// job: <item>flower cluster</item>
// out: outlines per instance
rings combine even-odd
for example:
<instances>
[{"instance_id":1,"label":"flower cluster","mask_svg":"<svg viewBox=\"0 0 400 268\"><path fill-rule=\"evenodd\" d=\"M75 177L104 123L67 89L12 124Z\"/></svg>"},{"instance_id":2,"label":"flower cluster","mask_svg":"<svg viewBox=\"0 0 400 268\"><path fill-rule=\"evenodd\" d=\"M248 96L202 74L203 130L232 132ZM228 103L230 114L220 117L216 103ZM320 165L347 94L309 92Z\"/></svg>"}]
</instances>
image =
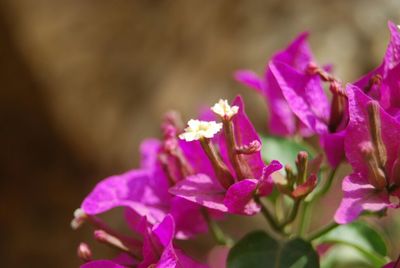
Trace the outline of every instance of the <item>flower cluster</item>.
<instances>
[{"instance_id":1,"label":"flower cluster","mask_svg":"<svg viewBox=\"0 0 400 268\"><path fill-rule=\"evenodd\" d=\"M236 80L262 94L267 102L269 110L269 129L271 134L293 141L314 136L319 139L319 144L313 144L313 152L304 150L298 151L293 163L279 163L280 157L267 162L261 153L269 148L262 148L262 141L246 113L242 97L238 96L230 103L226 100L220 100L197 119L191 119L184 128L178 113L173 112L167 113L161 125L162 139L145 139L140 146L141 160L140 167L105 179L98 183L76 211L71 226L76 229L86 222L94 227L94 239L117 249L120 254L111 260L94 260L91 250L85 242L78 247L78 255L84 262L83 267L208 267L190 258L176 246L175 240L192 238L201 233L211 232L218 243L230 247L234 242L225 236L217 224L228 214L251 216L260 213L264 215L273 231L285 239L296 233L293 228L300 210L305 216L309 206L327 192L339 166L346 163L351 165L353 171L342 179L343 198L333 218L335 223L311 236L311 243L336 226L353 222L364 212L381 216L389 208L398 208L400 203L400 31L396 25L389 21L391 37L383 61L376 69L354 82L345 84L333 75L330 65L320 66L316 62L307 41L308 33L301 34L284 49L271 57L262 78L252 71L242 70L235 73ZM131 231L130 235L123 234L111 227L101 219L100 214L117 207L123 207L125 220ZM283 217L272 214L266 201L277 202L276 194L285 202ZM297 221L300 226L299 236L304 238L304 219ZM326 181L320 178L327 170L332 170ZM229 258L234 259L232 250Z\"/></svg>"}]
</instances>

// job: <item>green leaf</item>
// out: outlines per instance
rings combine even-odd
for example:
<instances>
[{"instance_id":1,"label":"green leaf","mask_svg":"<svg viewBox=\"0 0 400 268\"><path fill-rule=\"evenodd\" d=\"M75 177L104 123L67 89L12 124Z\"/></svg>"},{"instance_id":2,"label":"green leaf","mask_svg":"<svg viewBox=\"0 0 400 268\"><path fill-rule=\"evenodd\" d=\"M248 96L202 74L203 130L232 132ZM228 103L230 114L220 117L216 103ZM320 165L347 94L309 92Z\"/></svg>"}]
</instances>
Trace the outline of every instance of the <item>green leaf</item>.
<instances>
[{"instance_id":1,"label":"green leaf","mask_svg":"<svg viewBox=\"0 0 400 268\"><path fill-rule=\"evenodd\" d=\"M249 268L247 267L258 268L272 267L279 268L315 268L319 267L319 261L317 253L313 249L311 244L299 238L287 241L277 241L271 237L266 233L262 231L256 231L246 235L246 236L236 243L234 247L230 251L228 256L227 267L230 268Z\"/></svg>"},{"instance_id":2,"label":"green leaf","mask_svg":"<svg viewBox=\"0 0 400 268\"><path fill-rule=\"evenodd\" d=\"M368 259L371 264L376 267L379 267L386 263L386 259L387 251L386 242L382 234L371 226L364 222L358 221L346 225L342 225L334 229L315 241L318 244L326 243L331 244L335 244L344 245L355 249L364 256L364 258Z\"/></svg>"},{"instance_id":3,"label":"green leaf","mask_svg":"<svg viewBox=\"0 0 400 268\"><path fill-rule=\"evenodd\" d=\"M299 151L307 151L311 157L314 153L314 150L309 146L303 143L301 144L292 140L286 138L286 139L278 137L270 136L262 137L262 144L263 142L262 151L261 150L264 161L270 162L273 160L278 160L284 164L290 164L291 166L295 166L295 160L297 155Z\"/></svg>"}]
</instances>

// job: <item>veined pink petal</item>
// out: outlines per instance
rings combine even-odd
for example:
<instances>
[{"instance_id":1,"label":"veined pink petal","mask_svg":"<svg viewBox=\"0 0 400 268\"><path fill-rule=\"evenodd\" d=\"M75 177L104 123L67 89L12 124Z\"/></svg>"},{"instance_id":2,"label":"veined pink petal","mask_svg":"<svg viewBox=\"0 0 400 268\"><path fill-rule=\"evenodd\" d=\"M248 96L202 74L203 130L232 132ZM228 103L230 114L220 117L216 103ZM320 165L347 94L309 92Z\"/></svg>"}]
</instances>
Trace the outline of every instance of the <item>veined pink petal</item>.
<instances>
[{"instance_id":1,"label":"veined pink petal","mask_svg":"<svg viewBox=\"0 0 400 268\"><path fill-rule=\"evenodd\" d=\"M187 239L197 234L207 232L208 228L207 224L201 211L203 208L198 204L177 196L174 196L171 202L171 206L170 213L173 217L175 221L177 233L176 234L176 238L181 239Z\"/></svg>"},{"instance_id":2,"label":"veined pink petal","mask_svg":"<svg viewBox=\"0 0 400 268\"><path fill-rule=\"evenodd\" d=\"M370 141L370 137L368 123L367 104L373 100L370 97L364 94L361 90L356 87L348 85L347 89L347 93L349 101L349 110L350 118L345 139L345 146L346 156L349 162L353 167L356 172L360 172L366 179L368 169L363 156L360 151L360 145L364 142ZM400 143L397 141L400 133L400 124L392 117L381 108L380 111L380 117L382 129L382 138L386 148L387 154L387 168L390 170L400 150Z\"/></svg>"},{"instance_id":3,"label":"veined pink petal","mask_svg":"<svg viewBox=\"0 0 400 268\"><path fill-rule=\"evenodd\" d=\"M281 163L277 160L273 160L269 165L264 167L262 175L258 183L258 192L260 196L266 196L270 194L272 192L274 184L273 180L271 176L274 172L279 171L283 167Z\"/></svg>"},{"instance_id":4,"label":"veined pink petal","mask_svg":"<svg viewBox=\"0 0 400 268\"><path fill-rule=\"evenodd\" d=\"M281 89L290 108L305 125L316 133L320 134L327 132L327 126L329 111L329 103L321 85L320 80L317 76L313 76L300 73L293 68L286 64L277 61L269 63L269 67Z\"/></svg>"},{"instance_id":5,"label":"veined pink petal","mask_svg":"<svg viewBox=\"0 0 400 268\"><path fill-rule=\"evenodd\" d=\"M287 64L300 71L304 71L307 66L310 62L314 61L309 44L308 45L308 40L309 32L303 32L296 37L285 49L275 54L272 58L273 61L278 61L283 62Z\"/></svg>"},{"instance_id":6,"label":"veined pink petal","mask_svg":"<svg viewBox=\"0 0 400 268\"><path fill-rule=\"evenodd\" d=\"M88 215L95 215L109 210L116 207L123 206L131 208L141 215L147 215L149 219L157 220L155 219L162 214L160 208L161 201L149 186L149 175L147 171L143 170L132 170L123 174L110 177L98 183L91 193L85 198L81 206L81 207Z\"/></svg>"},{"instance_id":7,"label":"veined pink petal","mask_svg":"<svg viewBox=\"0 0 400 268\"><path fill-rule=\"evenodd\" d=\"M384 62L388 69L391 69L400 63L400 33L398 28L397 25L390 21L388 23L388 27L390 31L390 41L388 45L386 53L385 52Z\"/></svg>"},{"instance_id":8,"label":"veined pink petal","mask_svg":"<svg viewBox=\"0 0 400 268\"><path fill-rule=\"evenodd\" d=\"M227 208L223 203L225 191L219 183L214 180L210 177L205 174L195 174L197 175L190 176L183 180L177 183L174 187L170 188L170 193L176 195L185 199L199 204L206 207L224 212L227 212Z\"/></svg>"},{"instance_id":9,"label":"veined pink petal","mask_svg":"<svg viewBox=\"0 0 400 268\"><path fill-rule=\"evenodd\" d=\"M296 134L298 131L303 135L308 136L312 134L307 128L307 127L301 124L298 128L295 116L288 105L274 76L267 65L264 75L264 79L261 80L256 74L250 71L239 71L235 73L236 80L258 91L263 92L265 98L268 104L269 112L269 130L271 134L281 136L288 136ZM271 61L275 61L282 62L303 73L308 64L313 61L313 57L307 41L308 33L306 32L296 37L286 48L273 55Z\"/></svg>"},{"instance_id":10,"label":"veined pink petal","mask_svg":"<svg viewBox=\"0 0 400 268\"><path fill-rule=\"evenodd\" d=\"M239 70L234 73L234 76L235 80L247 86L252 89L256 90L258 92L263 93L263 82L262 80L255 72L247 70Z\"/></svg>"},{"instance_id":11,"label":"veined pink petal","mask_svg":"<svg viewBox=\"0 0 400 268\"><path fill-rule=\"evenodd\" d=\"M326 154L329 164L333 167L337 167L342 160L345 159L344 141L345 139L346 134L346 130L344 130L334 133L325 133L321 135L320 140L321 147L323 148Z\"/></svg>"},{"instance_id":12,"label":"veined pink petal","mask_svg":"<svg viewBox=\"0 0 400 268\"><path fill-rule=\"evenodd\" d=\"M246 179L233 184L227 191L224 199L224 203L227 208L229 212L237 214L252 215L257 213L260 209L259 205L254 202L253 198L253 194L257 186L257 180L251 179Z\"/></svg>"},{"instance_id":13,"label":"veined pink petal","mask_svg":"<svg viewBox=\"0 0 400 268\"><path fill-rule=\"evenodd\" d=\"M344 195L340 205L335 214L334 218L337 223L342 224L346 224L357 219L361 212L365 210L372 211L379 211L389 206L390 206L388 195L384 193L377 193L372 185L365 182L365 180L360 173L353 173L343 179L342 188Z\"/></svg>"},{"instance_id":14,"label":"veined pink petal","mask_svg":"<svg viewBox=\"0 0 400 268\"><path fill-rule=\"evenodd\" d=\"M239 107L239 112L233 117L232 121L234 125L234 130L237 143L240 146L249 144L254 141L258 141L261 145L262 144L257 132L245 112L245 108L244 103L242 98L239 94L234 100L232 104ZM247 163L251 169L253 174L253 178L257 179L261 177L263 168L264 168L264 163L261 156L261 151L250 154L242 155L243 158Z\"/></svg>"}]
</instances>

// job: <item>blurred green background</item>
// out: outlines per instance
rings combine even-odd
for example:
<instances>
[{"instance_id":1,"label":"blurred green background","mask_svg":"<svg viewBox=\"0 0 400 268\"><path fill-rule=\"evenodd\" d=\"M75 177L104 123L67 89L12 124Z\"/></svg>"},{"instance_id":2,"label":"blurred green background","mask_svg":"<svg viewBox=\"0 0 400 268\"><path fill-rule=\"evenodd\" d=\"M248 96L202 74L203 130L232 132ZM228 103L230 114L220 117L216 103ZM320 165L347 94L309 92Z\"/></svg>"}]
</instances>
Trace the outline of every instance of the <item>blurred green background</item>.
<instances>
[{"instance_id":1,"label":"blurred green background","mask_svg":"<svg viewBox=\"0 0 400 268\"><path fill-rule=\"evenodd\" d=\"M74 233L69 226L73 211L98 180L111 174L120 172L137 165L139 141L146 137L159 135L158 128L162 113L170 109L181 110L186 120L195 114L199 106L211 104L220 98L230 98L239 93L244 95L250 115L259 131L266 131L266 117L264 101L254 93L235 83L231 73L238 68L251 68L261 73L269 56L289 42L299 31L310 30L312 34L310 41L319 63L333 63L337 75L344 81L351 81L380 63L388 38L387 19L400 23L400 0L281 1L277 0L240 1L236 0L207 1L201 0L114 0L87 1L63 0L1 0L0 5L0 207L0 254L2 267L76 267L79 263L74 253L79 241L90 238L89 227ZM328 212L320 219L326 223L337 204L341 192L331 198L326 198L323 210Z\"/></svg>"}]
</instances>

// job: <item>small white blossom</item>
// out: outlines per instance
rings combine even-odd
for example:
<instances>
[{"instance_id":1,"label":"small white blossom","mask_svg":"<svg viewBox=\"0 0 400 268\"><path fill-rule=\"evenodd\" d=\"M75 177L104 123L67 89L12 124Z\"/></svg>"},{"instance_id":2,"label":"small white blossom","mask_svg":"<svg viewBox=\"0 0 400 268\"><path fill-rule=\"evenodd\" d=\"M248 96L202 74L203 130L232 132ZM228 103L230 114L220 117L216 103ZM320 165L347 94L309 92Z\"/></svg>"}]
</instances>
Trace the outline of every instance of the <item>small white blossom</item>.
<instances>
[{"instance_id":1,"label":"small white blossom","mask_svg":"<svg viewBox=\"0 0 400 268\"><path fill-rule=\"evenodd\" d=\"M237 106L230 106L227 100L224 100L220 99L219 102L214 105L211 109L214 113L226 119L231 119L234 115L238 113L239 107Z\"/></svg>"},{"instance_id":2,"label":"small white blossom","mask_svg":"<svg viewBox=\"0 0 400 268\"><path fill-rule=\"evenodd\" d=\"M188 127L184 130L185 132L179 135L179 138L188 141L188 142L201 139L202 138L211 138L222 129L222 123L218 123L214 121L203 121L191 119L188 123Z\"/></svg>"}]
</instances>

